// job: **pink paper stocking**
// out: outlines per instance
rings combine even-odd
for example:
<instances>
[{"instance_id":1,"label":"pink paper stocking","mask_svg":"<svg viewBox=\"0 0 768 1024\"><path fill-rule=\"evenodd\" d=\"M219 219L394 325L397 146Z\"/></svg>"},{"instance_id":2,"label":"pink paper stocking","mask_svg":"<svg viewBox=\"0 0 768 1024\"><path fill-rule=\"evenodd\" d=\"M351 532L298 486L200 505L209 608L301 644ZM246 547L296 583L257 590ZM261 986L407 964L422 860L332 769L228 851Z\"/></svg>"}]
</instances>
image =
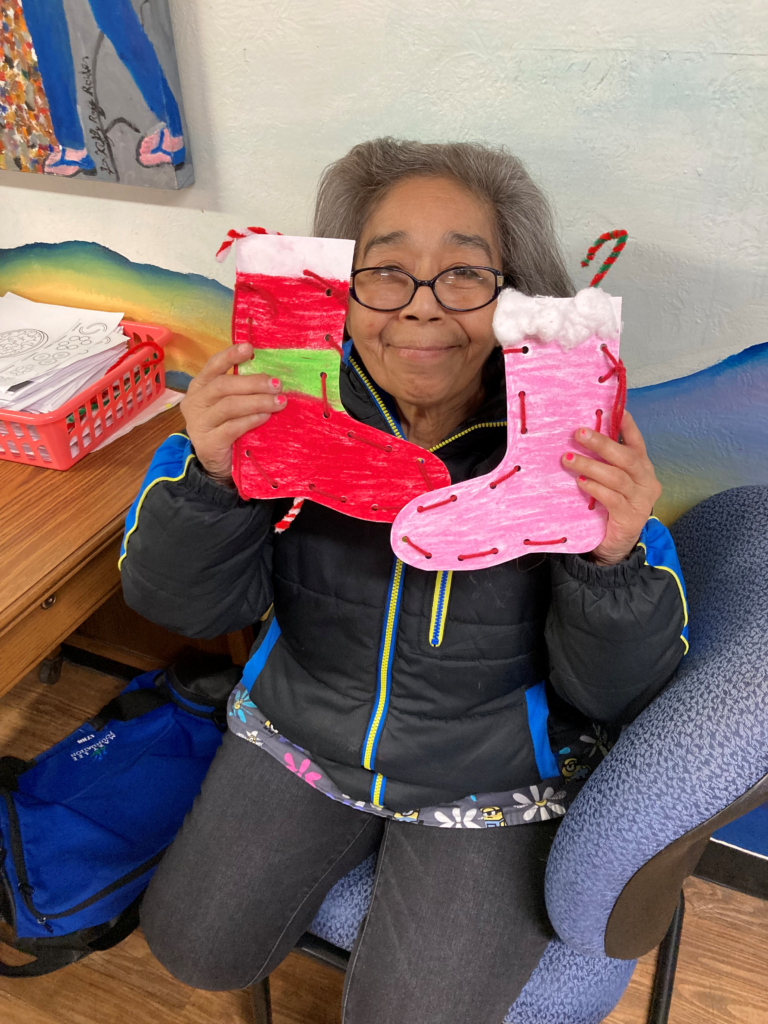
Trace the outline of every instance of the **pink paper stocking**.
<instances>
[{"instance_id":1,"label":"pink paper stocking","mask_svg":"<svg viewBox=\"0 0 768 1024\"><path fill-rule=\"evenodd\" d=\"M575 430L583 424L616 437L626 390L623 366L619 360L620 301L593 290L592 297L568 299L535 299L502 292L493 327L504 348L508 414L508 442L504 461L490 474L427 493L409 503L396 517L390 538L395 554L405 562L422 569L447 570L486 568L535 551L588 552L604 539L608 513L581 491L573 475L565 470L560 461L567 450L591 455L573 439Z\"/></svg>"},{"instance_id":2,"label":"pink paper stocking","mask_svg":"<svg viewBox=\"0 0 768 1024\"><path fill-rule=\"evenodd\" d=\"M343 409L339 394L340 360L354 242L339 239L301 238L262 233L239 236L236 243L237 271L232 327L233 343L250 342L255 348L254 359L238 368L238 373L264 373L282 379L287 405L261 426L244 434L233 447L233 476L240 495L247 498L306 498L357 518L380 522L392 522L397 512L412 498L451 479L444 465L434 454L350 418Z\"/></svg>"}]
</instances>

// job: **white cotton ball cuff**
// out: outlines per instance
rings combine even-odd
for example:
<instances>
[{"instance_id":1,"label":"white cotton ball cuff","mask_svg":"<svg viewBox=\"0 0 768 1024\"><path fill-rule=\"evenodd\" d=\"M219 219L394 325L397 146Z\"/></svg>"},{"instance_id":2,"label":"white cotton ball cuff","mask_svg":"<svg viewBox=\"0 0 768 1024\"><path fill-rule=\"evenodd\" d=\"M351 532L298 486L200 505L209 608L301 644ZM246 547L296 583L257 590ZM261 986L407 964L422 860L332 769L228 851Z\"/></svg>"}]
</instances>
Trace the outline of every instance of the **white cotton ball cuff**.
<instances>
[{"instance_id":1,"label":"white cotton ball cuff","mask_svg":"<svg viewBox=\"0 0 768 1024\"><path fill-rule=\"evenodd\" d=\"M621 326L621 299L613 297L600 289L587 287L571 298L559 298L547 296L529 296L512 289L502 290L493 319L493 330L498 341L505 346L515 345L525 340L537 340L543 343L557 342L566 352L595 336L605 341L618 340Z\"/></svg>"},{"instance_id":2,"label":"white cotton ball cuff","mask_svg":"<svg viewBox=\"0 0 768 1024\"><path fill-rule=\"evenodd\" d=\"M236 262L238 272L283 277L301 277L306 268L324 279L346 281L350 277L355 244L354 240L290 236L270 234L254 234L236 240Z\"/></svg>"}]
</instances>

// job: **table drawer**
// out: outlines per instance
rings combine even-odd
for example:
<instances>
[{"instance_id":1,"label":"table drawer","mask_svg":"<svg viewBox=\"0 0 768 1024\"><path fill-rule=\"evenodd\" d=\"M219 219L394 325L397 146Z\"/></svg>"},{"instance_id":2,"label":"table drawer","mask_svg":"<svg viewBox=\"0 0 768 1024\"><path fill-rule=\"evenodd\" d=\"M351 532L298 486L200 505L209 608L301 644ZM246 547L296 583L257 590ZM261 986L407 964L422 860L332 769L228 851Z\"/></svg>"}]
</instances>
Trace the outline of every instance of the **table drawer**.
<instances>
[{"instance_id":1,"label":"table drawer","mask_svg":"<svg viewBox=\"0 0 768 1024\"><path fill-rule=\"evenodd\" d=\"M117 564L121 539L117 537L96 554L59 588L46 596L42 603L34 606L7 632L0 637L0 694L6 692L60 643L120 587L120 577Z\"/></svg>"}]
</instances>

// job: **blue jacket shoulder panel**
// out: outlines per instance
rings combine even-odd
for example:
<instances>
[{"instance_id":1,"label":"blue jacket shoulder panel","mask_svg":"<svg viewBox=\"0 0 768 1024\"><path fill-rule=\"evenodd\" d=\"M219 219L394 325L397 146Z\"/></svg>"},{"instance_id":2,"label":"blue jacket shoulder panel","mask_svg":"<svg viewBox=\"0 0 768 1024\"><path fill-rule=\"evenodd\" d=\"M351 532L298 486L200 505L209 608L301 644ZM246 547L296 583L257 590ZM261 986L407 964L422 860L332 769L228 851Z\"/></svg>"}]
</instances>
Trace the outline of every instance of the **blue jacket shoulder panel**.
<instances>
[{"instance_id":1,"label":"blue jacket shoulder panel","mask_svg":"<svg viewBox=\"0 0 768 1024\"><path fill-rule=\"evenodd\" d=\"M645 550L646 564L654 568L665 570L671 574L677 585L683 610L683 626L681 637L687 654L689 649L688 636L688 603L684 579L674 542L669 531L658 518L651 516L642 531L638 545Z\"/></svg>"},{"instance_id":2,"label":"blue jacket shoulder panel","mask_svg":"<svg viewBox=\"0 0 768 1024\"><path fill-rule=\"evenodd\" d=\"M138 519L144 501L150 489L155 485L163 481L175 481L183 479L194 456L191 442L185 434L177 433L169 436L160 446L155 453L142 483L140 490L127 515L118 564L120 569L127 552L127 542L138 527Z\"/></svg>"}]
</instances>

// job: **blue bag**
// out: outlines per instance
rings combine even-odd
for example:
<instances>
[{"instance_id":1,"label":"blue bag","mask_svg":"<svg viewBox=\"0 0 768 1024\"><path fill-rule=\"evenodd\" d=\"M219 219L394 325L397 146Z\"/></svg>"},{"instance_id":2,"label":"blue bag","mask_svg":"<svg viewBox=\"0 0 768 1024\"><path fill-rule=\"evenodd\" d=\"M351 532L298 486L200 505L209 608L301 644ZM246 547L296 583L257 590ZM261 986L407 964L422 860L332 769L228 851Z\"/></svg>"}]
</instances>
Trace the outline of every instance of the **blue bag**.
<instances>
[{"instance_id":1,"label":"blue bag","mask_svg":"<svg viewBox=\"0 0 768 1024\"><path fill-rule=\"evenodd\" d=\"M41 975L78 960L97 949L108 949L137 927L140 899L163 853L173 839L198 792L225 730L226 700L241 674L229 661L192 651L169 669L141 674L89 721L46 752L29 761L8 757L0 758L0 917L12 931L10 944L38 959L20 968L0 963L0 975L25 977Z\"/></svg>"}]
</instances>

